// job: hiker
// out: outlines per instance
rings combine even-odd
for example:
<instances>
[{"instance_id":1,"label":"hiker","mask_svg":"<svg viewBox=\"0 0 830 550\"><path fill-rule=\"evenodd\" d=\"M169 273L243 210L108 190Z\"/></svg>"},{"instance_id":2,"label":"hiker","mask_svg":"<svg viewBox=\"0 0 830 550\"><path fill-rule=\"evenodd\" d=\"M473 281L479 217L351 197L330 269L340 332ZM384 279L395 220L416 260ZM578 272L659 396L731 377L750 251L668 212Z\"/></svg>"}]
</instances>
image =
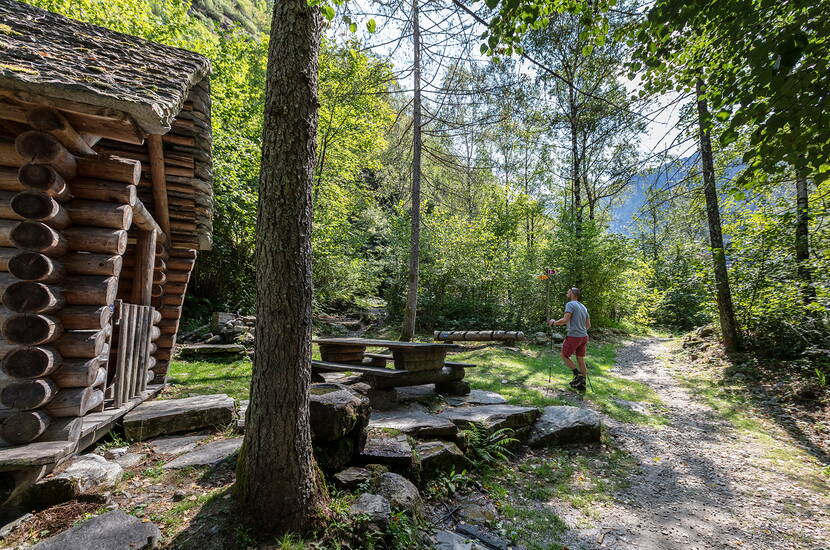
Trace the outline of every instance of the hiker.
<instances>
[{"instance_id":1,"label":"hiker","mask_svg":"<svg viewBox=\"0 0 830 550\"><path fill-rule=\"evenodd\" d=\"M568 290L567 295L568 301L565 307L564 316L558 320L548 319L548 325L567 325L567 334L562 346L561 355L566 365L573 371L574 379L568 384L579 392L585 391L587 371L585 357L588 340L588 334L587 329L591 328L590 316L587 308L580 302L581 294L580 289L573 287ZM570 357L576 355L578 370Z\"/></svg>"}]
</instances>

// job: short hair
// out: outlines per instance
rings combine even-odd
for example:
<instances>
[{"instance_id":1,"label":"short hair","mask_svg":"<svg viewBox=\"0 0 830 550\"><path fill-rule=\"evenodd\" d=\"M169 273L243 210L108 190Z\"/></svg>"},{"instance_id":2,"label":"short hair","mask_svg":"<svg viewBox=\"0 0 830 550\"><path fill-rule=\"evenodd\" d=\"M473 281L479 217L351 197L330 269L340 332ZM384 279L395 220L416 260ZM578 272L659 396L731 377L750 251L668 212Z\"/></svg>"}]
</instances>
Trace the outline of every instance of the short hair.
<instances>
[{"instance_id":1,"label":"short hair","mask_svg":"<svg viewBox=\"0 0 830 550\"><path fill-rule=\"evenodd\" d=\"M578 287L573 287L569 290L576 299L580 299L581 297L581 291Z\"/></svg>"}]
</instances>

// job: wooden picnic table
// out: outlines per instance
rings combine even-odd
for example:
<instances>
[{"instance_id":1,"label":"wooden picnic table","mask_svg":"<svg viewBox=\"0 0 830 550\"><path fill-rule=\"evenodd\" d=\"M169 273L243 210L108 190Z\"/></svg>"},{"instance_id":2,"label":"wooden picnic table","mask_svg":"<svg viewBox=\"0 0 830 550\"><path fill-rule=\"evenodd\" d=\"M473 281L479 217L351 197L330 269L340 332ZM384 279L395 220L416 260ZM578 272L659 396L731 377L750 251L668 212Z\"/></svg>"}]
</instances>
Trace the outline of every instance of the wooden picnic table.
<instances>
[{"instance_id":1,"label":"wooden picnic table","mask_svg":"<svg viewBox=\"0 0 830 550\"><path fill-rule=\"evenodd\" d=\"M313 341L319 345L321 357L324 362L352 364L362 364L367 347L375 347L388 348L392 353L395 369L412 371L439 370L443 368L447 352L451 350L460 350L461 346L454 344L406 342L359 338L318 338Z\"/></svg>"}]
</instances>

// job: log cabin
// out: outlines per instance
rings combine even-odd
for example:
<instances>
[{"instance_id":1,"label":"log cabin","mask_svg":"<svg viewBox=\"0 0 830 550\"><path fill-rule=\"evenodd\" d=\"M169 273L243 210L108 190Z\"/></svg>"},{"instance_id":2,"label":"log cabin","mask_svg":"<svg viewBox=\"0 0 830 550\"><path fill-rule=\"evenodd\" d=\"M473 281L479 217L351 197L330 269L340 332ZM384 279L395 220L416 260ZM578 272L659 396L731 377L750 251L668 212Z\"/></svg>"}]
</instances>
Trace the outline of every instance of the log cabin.
<instances>
[{"instance_id":1,"label":"log cabin","mask_svg":"<svg viewBox=\"0 0 830 550\"><path fill-rule=\"evenodd\" d=\"M184 297L197 252L211 247L212 180L209 62L204 56L79 22L12 0L0 0L0 277L0 503L4 503L67 457L93 443L131 408L156 394L164 384L179 324Z\"/></svg>"}]
</instances>

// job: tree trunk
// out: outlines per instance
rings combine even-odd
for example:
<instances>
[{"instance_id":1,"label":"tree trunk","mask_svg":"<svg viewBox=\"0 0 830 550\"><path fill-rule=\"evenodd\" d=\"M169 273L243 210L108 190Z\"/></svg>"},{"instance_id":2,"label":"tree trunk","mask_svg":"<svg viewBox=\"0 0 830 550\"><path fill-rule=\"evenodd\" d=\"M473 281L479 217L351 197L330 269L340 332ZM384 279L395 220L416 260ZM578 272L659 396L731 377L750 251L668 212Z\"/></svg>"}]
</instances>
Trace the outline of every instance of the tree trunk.
<instances>
[{"instance_id":1,"label":"tree trunk","mask_svg":"<svg viewBox=\"0 0 830 550\"><path fill-rule=\"evenodd\" d=\"M809 193L807 181L801 170L796 169L796 195L797 199L795 255L797 263L798 276L800 280L803 299L806 305L816 300L816 293L808 263L810 255L809 250Z\"/></svg>"},{"instance_id":2,"label":"tree trunk","mask_svg":"<svg viewBox=\"0 0 830 550\"><path fill-rule=\"evenodd\" d=\"M412 9L413 24L414 62L413 141L412 183L411 194L411 236L408 269L407 292L401 338L402 341L411 341L415 334L417 303L419 278L420 242L420 194L421 172L421 151L422 147L421 130L421 42L420 32L418 0L413 0Z\"/></svg>"},{"instance_id":3,"label":"tree trunk","mask_svg":"<svg viewBox=\"0 0 830 550\"><path fill-rule=\"evenodd\" d=\"M283 0L274 4L269 53L257 225L256 274L257 298L257 345L244 443L238 462L235 493L250 525L261 535L308 531L316 525L325 505L321 481L313 456L309 420L309 388L311 377L311 312L312 288L310 239L312 218L311 197L317 123L318 56L322 22L319 8L309 7L305 0Z\"/></svg>"},{"instance_id":4,"label":"tree trunk","mask_svg":"<svg viewBox=\"0 0 830 550\"><path fill-rule=\"evenodd\" d=\"M703 179L703 188L706 202L706 206L717 296L717 300L723 343L727 351L736 351L740 344L729 283L721 225L710 135L710 116L707 103L703 96L703 79L698 79L696 84L697 104L700 141L700 151Z\"/></svg>"}]
</instances>

